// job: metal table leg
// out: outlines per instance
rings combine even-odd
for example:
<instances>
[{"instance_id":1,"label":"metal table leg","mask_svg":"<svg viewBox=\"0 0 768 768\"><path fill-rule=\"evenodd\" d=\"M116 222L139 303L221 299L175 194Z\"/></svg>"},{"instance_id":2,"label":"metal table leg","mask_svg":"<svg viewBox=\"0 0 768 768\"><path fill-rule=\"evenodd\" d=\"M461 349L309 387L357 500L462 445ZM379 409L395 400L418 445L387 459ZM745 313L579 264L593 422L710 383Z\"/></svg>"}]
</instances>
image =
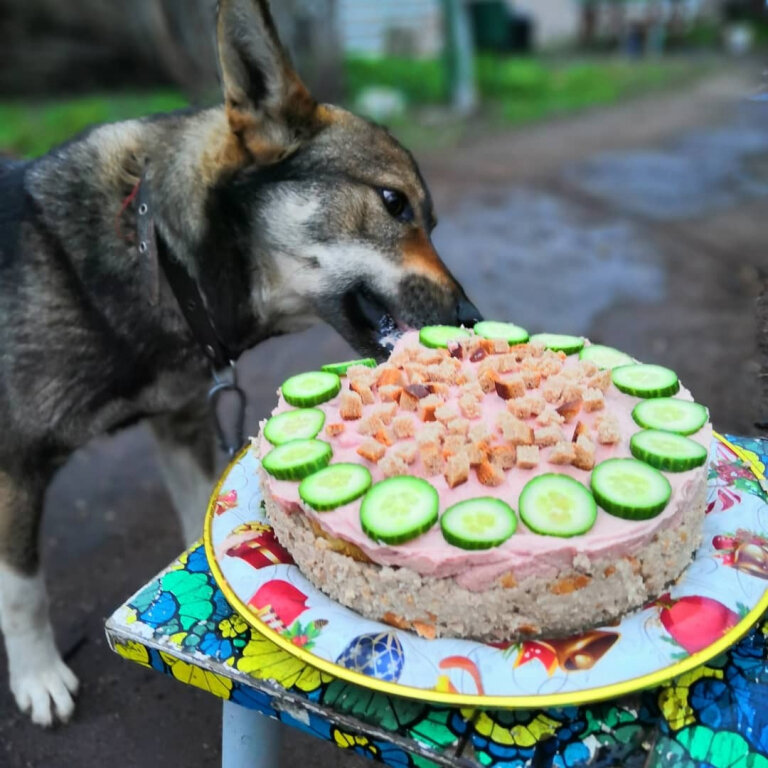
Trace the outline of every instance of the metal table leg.
<instances>
[{"instance_id":1,"label":"metal table leg","mask_svg":"<svg viewBox=\"0 0 768 768\"><path fill-rule=\"evenodd\" d=\"M254 711L225 700L223 705L222 740L222 768L278 768L281 736L281 727L279 722Z\"/></svg>"}]
</instances>

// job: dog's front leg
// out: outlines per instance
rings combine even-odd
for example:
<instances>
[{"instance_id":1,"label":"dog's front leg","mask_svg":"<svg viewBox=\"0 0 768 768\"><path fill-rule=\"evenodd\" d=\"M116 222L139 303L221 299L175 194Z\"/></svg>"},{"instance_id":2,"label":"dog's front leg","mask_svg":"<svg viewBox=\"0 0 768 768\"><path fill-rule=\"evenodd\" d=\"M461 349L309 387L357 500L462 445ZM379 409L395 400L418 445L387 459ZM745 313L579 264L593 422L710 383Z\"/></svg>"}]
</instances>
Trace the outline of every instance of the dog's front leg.
<instances>
[{"instance_id":1,"label":"dog's front leg","mask_svg":"<svg viewBox=\"0 0 768 768\"><path fill-rule=\"evenodd\" d=\"M74 711L73 697L78 687L77 678L63 662L56 647L48 609L48 598L38 552L38 532L47 477L14 476L0 469L0 621L7 651L10 687L20 709L30 714L32 722L49 727L56 718L66 721Z\"/></svg>"},{"instance_id":2,"label":"dog's front leg","mask_svg":"<svg viewBox=\"0 0 768 768\"><path fill-rule=\"evenodd\" d=\"M161 470L179 519L185 546L189 546L201 537L204 514L215 483L215 450L213 429L206 402L202 401L184 410L172 415L153 418L151 423L156 437Z\"/></svg>"}]
</instances>

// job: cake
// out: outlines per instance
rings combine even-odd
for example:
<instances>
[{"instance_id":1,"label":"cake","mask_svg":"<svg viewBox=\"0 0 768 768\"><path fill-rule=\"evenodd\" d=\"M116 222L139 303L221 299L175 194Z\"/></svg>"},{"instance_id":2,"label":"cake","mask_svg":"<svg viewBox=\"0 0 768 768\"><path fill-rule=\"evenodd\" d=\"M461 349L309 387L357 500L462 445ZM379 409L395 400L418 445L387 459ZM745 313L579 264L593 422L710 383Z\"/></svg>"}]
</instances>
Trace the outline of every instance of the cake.
<instances>
[{"instance_id":1,"label":"cake","mask_svg":"<svg viewBox=\"0 0 768 768\"><path fill-rule=\"evenodd\" d=\"M688 565L700 540L707 484L706 457L712 434L707 412L665 367L639 364L624 353L574 337L543 334L529 338L524 330L506 323L480 323L474 331L439 326L403 333L385 364L364 360L294 377L282 385L277 406L254 440L267 515L278 537L307 578L330 597L366 617L432 637L470 638L489 642L566 635L615 620L661 595Z\"/></svg>"}]
</instances>

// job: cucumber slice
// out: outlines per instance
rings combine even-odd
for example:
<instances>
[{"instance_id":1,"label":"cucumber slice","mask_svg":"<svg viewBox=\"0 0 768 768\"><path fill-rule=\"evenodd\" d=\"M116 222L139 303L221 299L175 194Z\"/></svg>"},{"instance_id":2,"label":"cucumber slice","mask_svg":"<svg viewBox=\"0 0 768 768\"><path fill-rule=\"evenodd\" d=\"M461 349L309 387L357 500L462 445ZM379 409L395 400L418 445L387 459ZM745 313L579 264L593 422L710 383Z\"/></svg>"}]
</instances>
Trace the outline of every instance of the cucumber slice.
<instances>
[{"instance_id":1,"label":"cucumber slice","mask_svg":"<svg viewBox=\"0 0 768 768\"><path fill-rule=\"evenodd\" d=\"M709 417L707 409L698 403L665 397L666 398L653 398L642 401L632 411L633 418L638 425L645 428L662 430L683 435L687 435L695 433L705 425Z\"/></svg>"},{"instance_id":2,"label":"cucumber slice","mask_svg":"<svg viewBox=\"0 0 768 768\"><path fill-rule=\"evenodd\" d=\"M425 480L405 475L386 479L372 486L364 498L360 510L360 519L363 530L373 540L392 545L401 544L415 538L430 529L438 519L439 497L435 488Z\"/></svg>"},{"instance_id":3,"label":"cucumber slice","mask_svg":"<svg viewBox=\"0 0 768 768\"><path fill-rule=\"evenodd\" d=\"M283 412L272 417L267 421L264 427L264 437L275 446L297 439L307 439L315 437L321 430L325 420L325 415L323 411L314 408L310 409L300 409Z\"/></svg>"},{"instance_id":4,"label":"cucumber slice","mask_svg":"<svg viewBox=\"0 0 768 768\"><path fill-rule=\"evenodd\" d=\"M666 367L650 364L633 364L616 367L612 371L612 379L614 384L620 391L633 396L645 398L651 398L664 397L676 394L679 389L679 381L676 373Z\"/></svg>"},{"instance_id":5,"label":"cucumber slice","mask_svg":"<svg viewBox=\"0 0 768 768\"><path fill-rule=\"evenodd\" d=\"M606 512L621 518L631 520L643 520L653 518L665 508L671 495L671 486L666 477L656 469L634 458L618 458L605 460L594 469L591 479L591 488L597 502Z\"/></svg>"},{"instance_id":6,"label":"cucumber slice","mask_svg":"<svg viewBox=\"0 0 768 768\"><path fill-rule=\"evenodd\" d=\"M308 505L318 511L328 511L344 505L362 496L370 487L372 480L369 470L365 467L357 464L347 463L336 463L328 466L304 478L299 485L299 495Z\"/></svg>"},{"instance_id":7,"label":"cucumber slice","mask_svg":"<svg viewBox=\"0 0 768 768\"><path fill-rule=\"evenodd\" d=\"M601 369L611 369L618 366L634 364L633 358L627 354L617 349L603 345L595 344L583 348L578 356L582 360L588 360L592 362Z\"/></svg>"},{"instance_id":8,"label":"cucumber slice","mask_svg":"<svg viewBox=\"0 0 768 768\"><path fill-rule=\"evenodd\" d=\"M513 509L507 504L499 499L491 497L478 497L460 502L446 509L439 520L444 538L452 545L469 550L487 549L498 546L512 536L517 526L517 520Z\"/></svg>"},{"instance_id":9,"label":"cucumber slice","mask_svg":"<svg viewBox=\"0 0 768 768\"><path fill-rule=\"evenodd\" d=\"M630 451L634 457L658 469L674 472L683 472L702 465L706 462L708 454L704 447L690 438L664 431L652 429L648 429L634 434L630 440Z\"/></svg>"},{"instance_id":10,"label":"cucumber slice","mask_svg":"<svg viewBox=\"0 0 768 768\"><path fill-rule=\"evenodd\" d=\"M299 407L306 407L313 406L333 398L340 391L341 385L339 376L335 373L314 371L296 375L286 380L283 384L281 390L285 399L289 404Z\"/></svg>"},{"instance_id":11,"label":"cucumber slice","mask_svg":"<svg viewBox=\"0 0 768 768\"><path fill-rule=\"evenodd\" d=\"M424 326L419 333L419 341L425 346L432 348L445 348L449 342L461 338L470 336L470 332L463 328L452 326L442 325Z\"/></svg>"},{"instance_id":12,"label":"cucumber slice","mask_svg":"<svg viewBox=\"0 0 768 768\"><path fill-rule=\"evenodd\" d=\"M594 525L597 514L597 506L591 493L578 481L568 476L555 473L550 473L538 476L526 484L519 498L519 510L521 518L531 530L538 534L565 537L570 537L586 533Z\"/></svg>"},{"instance_id":13,"label":"cucumber slice","mask_svg":"<svg viewBox=\"0 0 768 768\"><path fill-rule=\"evenodd\" d=\"M323 365L321 367L321 371L335 374L339 376L345 376L349 367L359 365L371 368L375 368L377 364L373 358L365 358L355 360Z\"/></svg>"},{"instance_id":14,"label":"cucumber slice","mask_svg":"<svg viewBox=\"0 0 768 768\"><path fill-rule=\"evenodd\" d=\"M530 340L536 342L543 344L548 348L554 351L562 351L569 355L580 351L584 346L584 340L582 337L560 334L540 333L532 336Z\"/></svg>"},{"instance_id":15,"label":"cucumber slice","mask_svg":"<svg viewBox=\"0 0 768 768\"><path fill-rule=\"evenodd\" d=\"M479 336L490 339L501 339L506 341L510 344L519 344L527 342L529 338L528 331L521 327L511 323L491 321L482 321L475 324L474 331Z\"/></svg>"},{"instance_id":16,"label":"cucumber slice","mask_svg":"<svg viewBox=\"0 0 768 768\"><path fill-rule=\"evenodd\" d=\"M330 461L332 454L331 446L326 442L314 439L302 439L284 443L274 448L262 459L262 466L266 471L277 479L284 480L299 480L326 466Z\"/></svg>"}]
</instances>

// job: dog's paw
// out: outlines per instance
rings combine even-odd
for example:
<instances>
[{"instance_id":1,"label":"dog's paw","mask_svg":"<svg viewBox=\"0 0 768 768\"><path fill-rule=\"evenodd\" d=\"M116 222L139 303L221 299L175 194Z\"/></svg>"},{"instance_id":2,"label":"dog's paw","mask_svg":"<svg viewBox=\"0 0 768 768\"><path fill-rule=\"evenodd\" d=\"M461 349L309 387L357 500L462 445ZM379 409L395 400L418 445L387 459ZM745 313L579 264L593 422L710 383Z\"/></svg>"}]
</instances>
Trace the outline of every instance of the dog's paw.
<instances>
[{"instance_id":1,"label":"dog's paw","mask_svg":"<svg viewBox=\"0 0 768 768\"><path fill-rule=\"evenodd\" d=\"M56 720L63 722L68 721L74 712L74 697L79 685L77 678L60 658L54 657L47 667L33 671L11 679L11 690L20 709L29 715L35 724L47 727L52 726Z\"/></svg>"}]
</instances>

